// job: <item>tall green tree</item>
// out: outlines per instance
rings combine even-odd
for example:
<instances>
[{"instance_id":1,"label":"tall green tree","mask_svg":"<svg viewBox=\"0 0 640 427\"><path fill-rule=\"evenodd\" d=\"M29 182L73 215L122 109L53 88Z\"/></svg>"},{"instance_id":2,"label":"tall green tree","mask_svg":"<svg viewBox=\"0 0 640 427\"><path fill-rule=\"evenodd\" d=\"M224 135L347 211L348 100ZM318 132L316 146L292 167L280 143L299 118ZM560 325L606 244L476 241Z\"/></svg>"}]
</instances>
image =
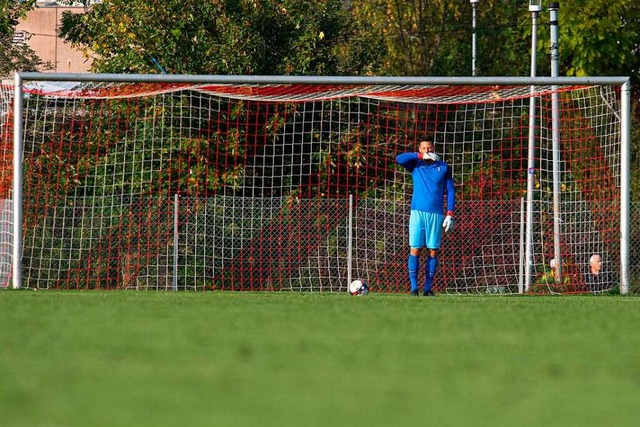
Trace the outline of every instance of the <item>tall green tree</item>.
<instances>
[{"instance_id":1,"label":"tall green tree","mask_svg":"<svg viewBox=\"0 0 640 427\"><path fill-rule=\"evenodd\" d=\"M372 31L384 37L387 55L379 73L386 75L435 75L442 76L471 75L472 8L471 3L447 0L398 1L394 0L354 0L353 12L359 19L368 22ZM529 46L530 31L526 26L528 9L526 1L484 0L479 3L476 30L478 50L477 75L519 75L526 70L527 61L522 59Z\"/></svg>"},{"instance_id":2,"label":"tall green tree","mask_svg":"<svg viewBox=\"0 0 640 427\"><path fill-rule=\"evenodd\" d=\"M482 0L478 3L477 36L478 57L477 62L477 75L492 76L529 76L531 67L531 15L528 8L529 1L525 0L510 1L504 0ZM466 23L462 22L463 27L468 28L471 22L470 13L471 8L469 4L465 4ZM465 45L470 44L471 35L465 35L466 40L461 41Z\"/></svg>"},{"instance_id":3,"label":"tall green tree","mask_svg":"<svg viewBox=\"0 0 640 427\"><path fill-rule=\"evenodd\" d=\"M358 18L368 23L367 27L374 33L384 38L387 54L381 67L377 71L380 75L471 75L472 7L470 2L439 0L400 1L396 0L353 0L353 12ZM608 1L602 0L565 0L560 2L559 19L560 75L576 76L595 75L631 75L636 81L640 70L640 3L633 0ZM481 0L477 5L476 35L477 43L476 71L478 75L493 76L530 76L532 22L527 0ZM548 5L543 3L543 9L538 15L537 75L550 75L550 38Z\"/></svg>"},{"instance_id":4,"label":"tall green tree","mask_svg":"<svg viewBox=\"0 0 640 427\"><path fill-rule=\"evenodd\" d=\"M52 68L52 64L42 61L34 51L25 43L14 43L13 40L19 20L25 17L27 12L33 9L36 4L36 0L25 0L21 1L13 0L0 0L0 44L2 47L0 50L0 77L9 75L15 71L40 71L47 70Z\"/></svg>"},{"instance_id":5,"label":"tall green tree","mask_svg":"<svg viewBox=\"0 0 640 427\"><path fill-rule=\"evenodd\" d=\"M640 3L633 0L619 0L614 2L601 0L592 1L572 0L565 0L560 3L559 16L560 61L562 74L579 76L594 75L610 76L614 75L633 76L636 82L640 72Z\"/></svg>"},{"instance_id":6,"label":"tall green tree","mask_svg":"<svg viewBox=\"0 0 640 427\"><path fill-rule=\"evenodd\" d=\"M444 0L422 0L414 2L387 0L354 0L352 12L361 20L369 23L372 32L376 33L383 37L387 54L384 62L378 70L381 75L409 75L414 76L431 74L447 38L446 30L449 24L456 21L459 9L454 3Z\"/></svg>"},{"instance_id":7,"label":"tall green tree","mask_svg":"<svg viewBox=\"0 0 640 427\"><path fill-rule=\"evenodd\" d=\"M211 74L353 75L372 73L382 53L377 40L366 33L339 0L304 2L293 0L268 0L259 2L248 0L215 0L211 1L189 0L106 0L101 3L93 5L83 14L64 13L60 35L93 57L93 71L108 72Z\"/></svg>"}]
</instances>

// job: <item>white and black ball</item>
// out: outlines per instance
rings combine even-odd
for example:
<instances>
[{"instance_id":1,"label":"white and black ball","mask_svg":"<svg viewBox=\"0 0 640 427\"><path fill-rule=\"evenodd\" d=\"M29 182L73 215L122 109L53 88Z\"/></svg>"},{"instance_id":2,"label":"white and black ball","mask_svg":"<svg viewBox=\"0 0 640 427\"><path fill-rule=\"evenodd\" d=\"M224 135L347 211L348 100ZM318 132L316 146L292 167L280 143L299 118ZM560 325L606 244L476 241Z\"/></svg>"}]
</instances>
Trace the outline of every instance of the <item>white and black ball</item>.
<instances>
[{"instance_id":1,"label":"white and black ball","mask_svg":"<svg viewBox=\"0 0 640 427\"><path fill-rule=\"evenodd\" d=\"M361 279L357 279L353 281L352 281L349 286L349 292L351 295L360 296L364 296L368 294L369 292L369 286L365 280Z\"/></svg>"}]
</instances>

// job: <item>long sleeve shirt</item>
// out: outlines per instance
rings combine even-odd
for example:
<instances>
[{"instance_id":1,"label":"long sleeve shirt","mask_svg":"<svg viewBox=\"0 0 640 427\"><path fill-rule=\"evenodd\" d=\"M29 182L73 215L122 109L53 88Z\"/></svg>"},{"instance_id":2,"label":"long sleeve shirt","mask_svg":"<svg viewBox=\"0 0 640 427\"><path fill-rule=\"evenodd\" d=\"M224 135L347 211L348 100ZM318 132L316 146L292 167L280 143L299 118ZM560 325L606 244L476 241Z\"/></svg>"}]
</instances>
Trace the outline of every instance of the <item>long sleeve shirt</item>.
<instances>
[{"instance_id":1,"label":"long sleeve shirt","mask_svg":"<svg viewBox=\"0 0 640 427\"><path fill-rule=\"evenodd\" d=\"M426 161L418 159L418 153L412 152L398 154L396 158L396 162L411 172L413 183L413 190L411 202L411 209L434 213L443 214L444 200L445 192L447 196L447 211L454 211L455 205L455 193L454 182L451 169L449 165L443 161Z\"/></svg>"}]
</instances>

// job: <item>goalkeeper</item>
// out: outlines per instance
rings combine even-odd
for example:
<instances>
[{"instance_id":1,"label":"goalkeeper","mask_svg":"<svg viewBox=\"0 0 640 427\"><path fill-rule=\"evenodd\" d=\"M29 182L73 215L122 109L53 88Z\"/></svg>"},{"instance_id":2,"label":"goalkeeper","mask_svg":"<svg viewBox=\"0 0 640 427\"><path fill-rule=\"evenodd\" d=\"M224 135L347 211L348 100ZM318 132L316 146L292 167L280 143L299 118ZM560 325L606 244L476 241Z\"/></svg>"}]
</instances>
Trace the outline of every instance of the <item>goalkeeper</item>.
<instances>
[{"instance_id":1,"label":"goalkeeper","mask_svg":"<svg viewBox=\"0 0 640 427\"><path fill-rule=\"evenodd\" d=\"M453 226L453 219L455 204L455 191L451 168L435 152L434 142L430 138L419 142L418 152L408 152L397 155L396 162L412 173L413 188L409 226L409 238L410 252L408 260L408 268L411 287L411 295L419 296L418 283L418 277L420 254L424 246L428 250L425 269L425 282L422 295L429 296L433 295L432 287L438 264L438 251L441 247L442 233L450 230ZM443 213L445 192L447 196L447 213Z\"/></svg>"}]
</instances>

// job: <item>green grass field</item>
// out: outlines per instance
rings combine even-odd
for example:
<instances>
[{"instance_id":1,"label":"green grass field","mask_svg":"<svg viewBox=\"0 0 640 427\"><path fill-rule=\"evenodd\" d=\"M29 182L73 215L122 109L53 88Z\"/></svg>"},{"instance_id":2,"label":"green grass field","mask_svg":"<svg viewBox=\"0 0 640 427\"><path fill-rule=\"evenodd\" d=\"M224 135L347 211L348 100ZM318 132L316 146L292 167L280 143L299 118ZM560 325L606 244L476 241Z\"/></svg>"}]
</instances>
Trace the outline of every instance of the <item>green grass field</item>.
<instances>
[{"instance_id":1,"label":"green grass field","mask_svg":"<svg viewBox=\"0 0 640 427\"><path fill-rule=\"evenodd\" d=\"M370 426L636 426L640 417L640 298L615 296L511 297L458 297L414 298L404 295L371 295L364 297L330 294L260 293L67 292L0 291L0 312L4 323L0 337L0 426Z\"/></svg>"}]
</instances>

